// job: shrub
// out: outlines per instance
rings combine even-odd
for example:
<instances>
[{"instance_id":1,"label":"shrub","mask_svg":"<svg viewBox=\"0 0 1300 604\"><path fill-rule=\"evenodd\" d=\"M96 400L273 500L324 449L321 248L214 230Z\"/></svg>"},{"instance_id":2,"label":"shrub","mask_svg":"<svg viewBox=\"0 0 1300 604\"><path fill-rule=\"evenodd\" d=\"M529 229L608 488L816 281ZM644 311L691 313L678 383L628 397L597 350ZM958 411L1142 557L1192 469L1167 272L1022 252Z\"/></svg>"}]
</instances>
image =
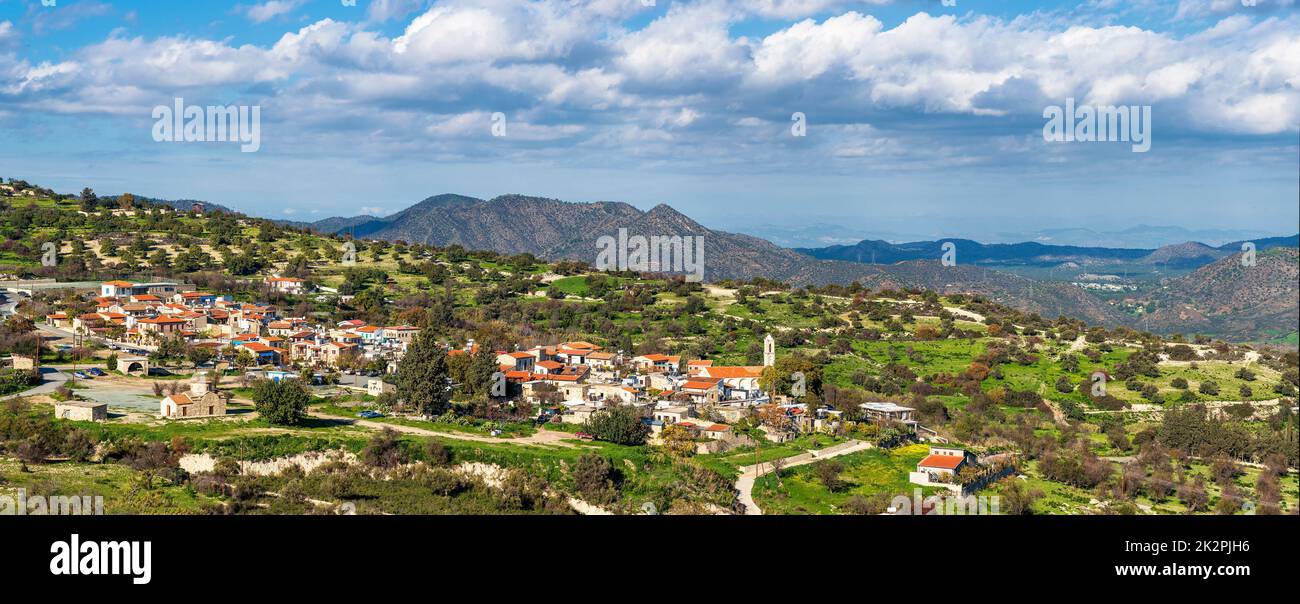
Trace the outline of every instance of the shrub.
<instances>
[{"instance_id":1,"label":"shrub","mask_svg":"<svg viewBox=\"0 0 1300 604\"><path fill-rule=\"evenodd\" d=\"M640 414L634 407L626 405L618 405L598 411L592 415L584 425L584 430L600 440L625 445L634 446L644 444L650 430L641 420Z\"/></svg>"},{"instance_id":2,"label":"shrub","mask_svg":"<svg viewBox=\"0 0 1300 604\"><path fill-rule=\"evenodd\" d=\"M407 461L406 452L402 449L398 434L395 430L387 427L372 437L362 453L362 460L367 465L387 469L393 468Z\"/></svg>"}]
</instances>

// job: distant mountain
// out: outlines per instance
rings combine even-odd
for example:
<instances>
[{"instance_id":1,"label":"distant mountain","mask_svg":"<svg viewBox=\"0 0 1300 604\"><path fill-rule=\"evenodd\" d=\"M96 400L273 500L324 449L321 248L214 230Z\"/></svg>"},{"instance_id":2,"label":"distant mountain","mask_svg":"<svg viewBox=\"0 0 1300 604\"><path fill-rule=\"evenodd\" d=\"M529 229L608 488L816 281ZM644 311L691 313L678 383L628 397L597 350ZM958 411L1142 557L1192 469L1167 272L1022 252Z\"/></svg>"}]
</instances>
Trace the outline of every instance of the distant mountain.
<instances>
[{"instance_id":1,"label":"distant mountain","mask_svg":"<svg viewBox=\"0 0 1300 604\"><path fill-rule=\"evenodd\" d=\"M391 216L324 220L311 226L323 233L351 232L354 236L425 243L442 246L457 244L470 249L489 249L504 253L531 253L547 259L571 259L594 263L597 253L596 239L624 228L631 234L704 237L706 279L710 281L763 277L797 285L848 284L856 281L873 288L921 287L943 292L981 293L996 301L1053 317L1064 314L1097 323L1115 324L1122 319L1116 311L1080 289L1066 284L1041 284L1022 277L968 265L944 267L930 254L893 266L816 259L757 237L709 229L665 204L644 212L624 202L575 203L520 195L507 195L487 200L445 195L430 198Z\"/></svg>"},{"instance_id":2,"label":"distant mountain","mask_svg":"<svg viewBox=\"0 0 1300 604\"><path fill-rule=\"evenodd\" d=\"M1243 244L1247 242L1254 243L1257 251L1281 247L1300 247L1300 234L1287 237L1275 237L1244 240L1231 242L1218 247L1217 249L1230 253L1234 253L1241 252Z\"/></svg>"},{"instance_id":3,"label":"distant mountain","mask_svg":"<svg viewBox=\"0 0 1300 604\"><path fill-rule=\"evenodd\" d=\"M598 238L626 229L631 235L703 236L706 280L767 278L800 286L858 282L872 288L923 288L945 293L973 293L1044 317L1069 316L1104 325L1128 325L1163 331L1222 333L1248 339L1295 324L1296 301L1295 250L1299 236L1255 239L1261 270L1237 275L1231 268L1233 250L1240 251L1240 242L1215 248L1194 241L1152 249L1050 245L1037 242L986 244L964 238L896 244L878 240L811 249L784 248L759 237L710 229L665 204L644 211L623 202L578 203L514 194L486 200L458 195L437 195L387 217L363 216L327 219L309 225L322 233L350 233L355 236L536 255L548 259L572 259L595 264ZM1201 269L1146 292L1134 292L1128 304L1148 303L1158 310L1142 320L1082 288L1063 282L1045 282L997 270L993 266L1028 265L1052 266L1069 262L1085 265L1093 263L1143 263ZM945 241L956 245L957 266L943 266L940 261ZM1242 291L1256 292L1263 306L1224 300Z\"/></svg>"},{"instance_id":4,"label":"distant mountain","mask_svg":"<svg viewBox=\"0 0 1300 604\"><path fill-rule=\"evenodd\" d=\"M1070 262L1080 265L1127 262L1187 269L1203 266L1240 250L1242 242L1229 243L1217 248L1197 242L1186 242L1153 249L1049 245L1033 242L1006 244L985 244L963 238L895 244L879 240L865 240L853 245L838 245L819 248L795 248L799 252L815 258L865 263L890 264L903 261L941 258L943 245L950 242L955 244L957 263L1052 266ZM1252 240L1258 251L1281 247L1295 247L1300 244L1300 235L1288 237L1275 237Z\"/></svg>"},{"instance_id":5,"label":"distant mountain","mask_svg":"<svg viewBox=\"0 0 1300 604\"><path fill-rule=\"evenodd\" d=\"M1203 266L1226 256L1228 252L1197 242L1187 242L1179 244L1164 246L1138 259L1137 263L1152 265L1159 265L1180 268L1191 268Z\"/></svg>"},{"instance_id":6,"label":"distant mountain","mask_svg":"<svg viewBox=\"0 0 1300 604\"><path fill-rule=\"evenodd\" d=\"M1257 253L1255 266L1243 266L1241 253L1227 256L1176 279L1141 296L1137 301L1154 309L1141 325L1153 331L1191 333L1205 333L1251 339L1268 332L1290 333L1300 329L1300 308L1296 302L1300 297L1300 250L1288 247L1276 247Z\"/></svg>"},{"instance_id":7,"label":"distant mountain","mask_svg":"<svg viewBox=\"0 0 1300 604\"><path fill-rule=\"evenodd\" d=\"M1238 229L1191 229L1175 226L1158 226L1139 224L1119 230L1099 230L1075 227L1042 230L1023 233L1007 233L1000 237L999 241L1034 241L1057 245L1092 246L1112 248L1138 248L1157 247L1189 241L1207 242L1212 245L1236 240L1253 240L1258 235L1257 231Z\"/></svg>"},{"instance_id":8,"label":"distant mountain","mask_svg":"<svg viewBox=\"0 0 1300 604\"><path fill-rule=\"evenodd\" d=\"M1097 261L1129 261L1138 259L1150 254L1153 250L1049 245L1032 242L1009 244L987 244L965 239L948 239L895 244L877 240L866 240L850 246L845 245L795 250L815 258L882 264L890 264L908 260L937 259L942 256L944 243L954 244L958 263L983 263L1053 265L1068 262L1084 264Z\"/></svg>"}]
</instances>

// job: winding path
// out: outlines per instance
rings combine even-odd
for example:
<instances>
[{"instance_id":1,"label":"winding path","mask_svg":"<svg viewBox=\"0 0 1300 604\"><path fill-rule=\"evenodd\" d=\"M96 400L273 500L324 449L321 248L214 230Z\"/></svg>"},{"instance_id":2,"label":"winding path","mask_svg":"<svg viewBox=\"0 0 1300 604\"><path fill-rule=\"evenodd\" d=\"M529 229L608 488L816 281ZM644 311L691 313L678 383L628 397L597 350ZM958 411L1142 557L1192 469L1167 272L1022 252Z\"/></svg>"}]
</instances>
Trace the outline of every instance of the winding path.
<instances>
[{"instance_id":1,"label":"winding path","mask_svg":"<svg viewBox=\"0 0 1300 604\"><path fill-rule=\"evenodd\" d=\"M773 462L764 462L759 464L740 467L741 473L735 484L735 488L739 492L738 499L743 506L745 515L763 515L762 510L753 499L752 492L757 478L772 472L774 468ZM786 469L869 449L875 447L870 442L851 440L822 450L812 451L782 459L783 463L782 468Z\"/></svg>"}]
</instances>

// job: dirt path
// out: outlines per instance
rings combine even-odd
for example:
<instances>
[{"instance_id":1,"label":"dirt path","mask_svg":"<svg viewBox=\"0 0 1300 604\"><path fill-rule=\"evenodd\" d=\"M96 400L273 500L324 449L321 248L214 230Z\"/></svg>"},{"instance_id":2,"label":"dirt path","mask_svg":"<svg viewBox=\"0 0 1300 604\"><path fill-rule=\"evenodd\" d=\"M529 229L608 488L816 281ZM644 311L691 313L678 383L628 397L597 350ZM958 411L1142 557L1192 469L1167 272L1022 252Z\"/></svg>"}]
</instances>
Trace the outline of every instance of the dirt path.
<instances>
[{"instance_id":1,"label":"dirt path","mask_svg":"<svg viewBox=\"0 0 1300 604\"><path fill-rule=\"evenodd\" d=\"M741 473L735 484L735 488L739 492L738 499L743 506L745 515L763 515L762 510L753 499L752 492L757 478L772 472L774 468L772 461L741 467ZM784 469L800 466L872 448L875 446L868 442L852 440L827 449L819 451L811 451L782 459Z\"/></svg>"},{"instance_id":2,"label":"dirt path","mask_svg":"<svg viewBox=\"0 0 1300 604\"><path fill-rule=\"evenodd\" d=\"M451 431L439 431L411 426L366 420L328 414L309 409L308 414L315 418L342 422L375 430L390 428L401 433L498 444L547 445L566 447L574 447L572 443L562 442L566 439L574 438L572 434L547 430L540 430L530 436L515 438L501 438Z\"/></svg>"}]
</instances>

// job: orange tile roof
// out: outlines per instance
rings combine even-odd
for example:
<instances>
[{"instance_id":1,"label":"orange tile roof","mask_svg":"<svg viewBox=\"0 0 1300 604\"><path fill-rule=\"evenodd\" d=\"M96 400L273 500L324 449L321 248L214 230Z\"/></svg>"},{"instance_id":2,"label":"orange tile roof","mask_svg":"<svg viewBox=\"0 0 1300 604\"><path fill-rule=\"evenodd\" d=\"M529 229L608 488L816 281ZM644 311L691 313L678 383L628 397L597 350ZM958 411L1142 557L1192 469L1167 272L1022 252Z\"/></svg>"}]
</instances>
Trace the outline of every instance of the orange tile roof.
<instances>
[{"instance_id":1,"label":"orange tile roof","mask_svg":"<svg viewBox=\"0 0 1300 604\"><path fill-rule=\"evenodd\" d=\"M578 349L585 349L594 351L603 349L599 346L585 341L577 341L573 342L562 343L560 346L565 348Z\"/></svg>"},{"instance_id":2,"label":"orange tile roof","mask_svg":"<svg viewBox=\"0 0 1300 604\"><path fill-rule=\"evenodd\" d=\"M927 467L954 470L964 462L964 456L942 455L937 455L931 454L918 463L918 467Z\"/></svg>"},{"instance_id":3,"label":"orange tile roof","mask_svg":"<svg viewBox=\"0 0 1300 604\"><path fill-rule=\"evenodd\" d=\"M707 367L706 371L710 377L727 379L744 378L755 378L761 376L763 368L754 366L720 366L716 367Z\"/></svg>"},{"instance_id":4,"label":"orange tile roof","mask_svg":"<svg viewBox=\"0 0 1300 604\"><path fill-rule=\"evenodd\" d=\"M675 363L680 362L680 356L673 355L673 356L661 354L649 354L645 355L642 355L642 357L653 362L658 362L665 361Z\"/></svg>"}]
</instances>

